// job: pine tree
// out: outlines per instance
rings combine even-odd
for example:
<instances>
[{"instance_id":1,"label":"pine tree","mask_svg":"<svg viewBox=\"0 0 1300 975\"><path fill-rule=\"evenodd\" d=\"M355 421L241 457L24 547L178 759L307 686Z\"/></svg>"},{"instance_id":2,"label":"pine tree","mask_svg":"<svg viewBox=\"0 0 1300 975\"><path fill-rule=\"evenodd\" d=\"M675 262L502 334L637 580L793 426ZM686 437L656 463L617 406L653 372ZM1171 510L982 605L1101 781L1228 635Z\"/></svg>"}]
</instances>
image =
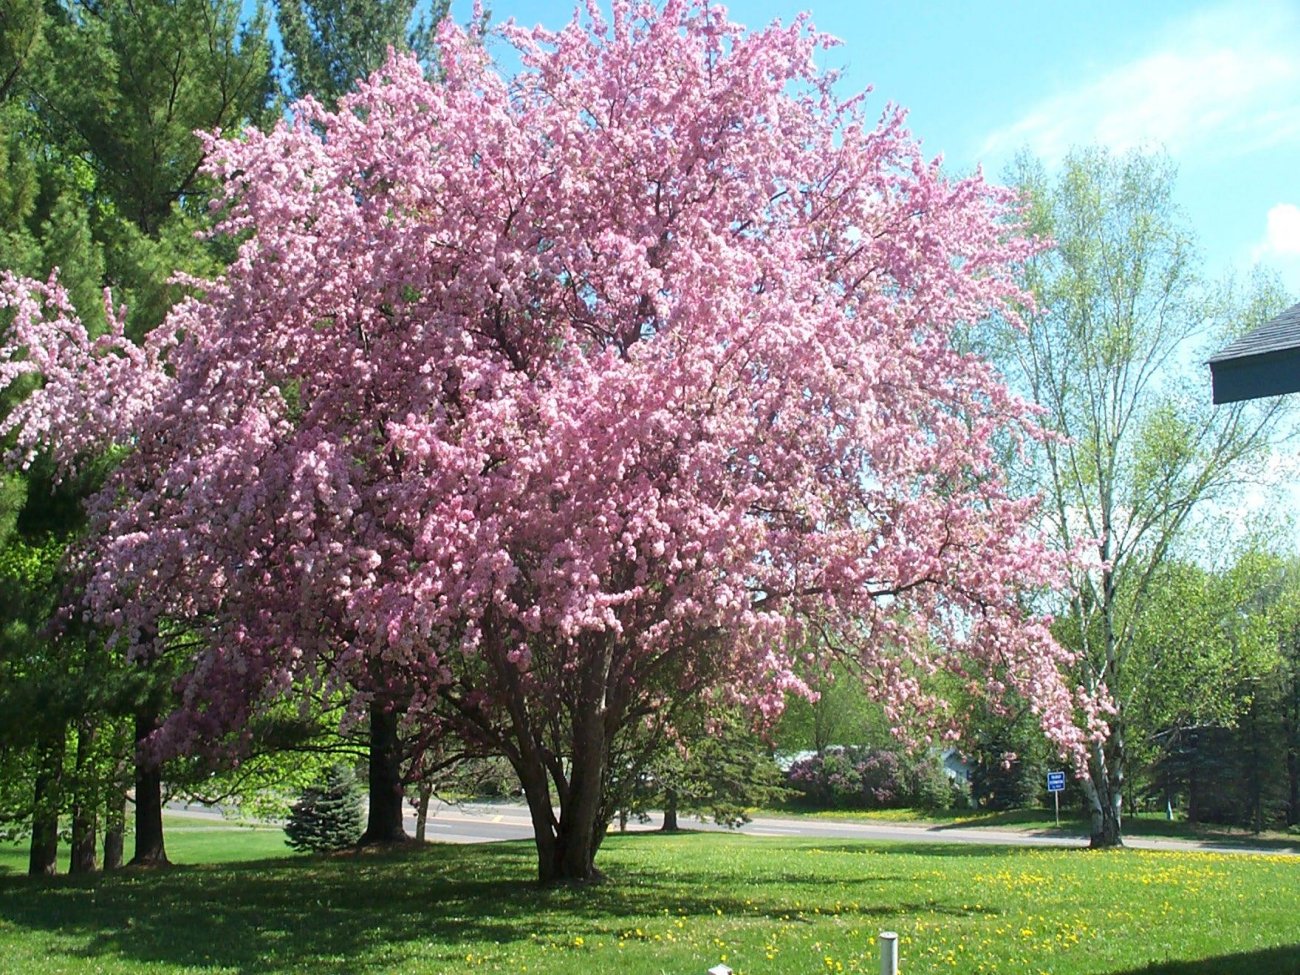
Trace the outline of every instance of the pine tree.
<instances>
[{"instance_id":1,"label":"pine tree","mask_svg":"<svg viewBox=\"0 0 1300 975\"><path fill-rule=\"evenodd\" d=\"M449 7L447 0L434 0L427 15L412 23L416 5L415 0L277 0L276 19L281 32L288 69L287 87L289 96L296 100L310 94L330 106L360 78L364 78L383 63L389 47L413 51L427 67L434 57L434 30Z\"/></svg>"},{"instance_id":2,"label":"pine tree","mask_svg":"<svg viewBox=\"0 0 1300 975\"><path fill-rule=\"evenodd\" d=\"M359 785L351 769L341 766L335 766L324 773L317 785L307 787L292 808L285 829L288 845L297 851L318 852L332 852L355 845L363 832L364 816Z\"/></svg>"}]
</instances>

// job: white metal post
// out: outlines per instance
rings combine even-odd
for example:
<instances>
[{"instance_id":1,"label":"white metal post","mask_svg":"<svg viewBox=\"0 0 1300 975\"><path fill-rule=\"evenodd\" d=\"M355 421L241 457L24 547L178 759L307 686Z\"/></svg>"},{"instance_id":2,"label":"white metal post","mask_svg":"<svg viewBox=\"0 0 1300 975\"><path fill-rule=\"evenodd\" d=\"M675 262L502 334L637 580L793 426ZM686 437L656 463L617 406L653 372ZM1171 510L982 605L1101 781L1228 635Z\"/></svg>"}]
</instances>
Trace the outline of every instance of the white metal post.
<instances>
[{"instance_id":1,"label":"white metal post","mask_svg":"<svg viewBox=\"0 0 1300 975\"><path fill-rule=\"evenodd\" d=\"M883 932L879 934L880 952L880 975L898 975L898 935L894 932Z\"/></svg>"}]
</instances>

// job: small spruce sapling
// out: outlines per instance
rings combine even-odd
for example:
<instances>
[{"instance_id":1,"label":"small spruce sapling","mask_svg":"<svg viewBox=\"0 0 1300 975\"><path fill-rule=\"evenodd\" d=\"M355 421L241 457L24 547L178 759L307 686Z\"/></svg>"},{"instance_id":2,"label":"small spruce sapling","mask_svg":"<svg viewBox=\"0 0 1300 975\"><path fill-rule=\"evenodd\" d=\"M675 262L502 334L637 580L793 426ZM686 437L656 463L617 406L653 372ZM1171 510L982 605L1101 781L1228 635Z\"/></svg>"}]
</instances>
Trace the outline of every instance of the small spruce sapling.
<instances>
[{"instance_id":1,"label":"small spruce sapling","mask_svg":"<svg viewBox=\"0 0 1300 975\"><path fill-rule=\"evenodd\" d=\"M318 784L306 787L299 799L292 807L285 828L287 845L298 851L315 852L333 852L357 844L364 827L364 813L359 786L352 770L341 766L334 766L323 774Z\"/></svg>"}]
</instances>

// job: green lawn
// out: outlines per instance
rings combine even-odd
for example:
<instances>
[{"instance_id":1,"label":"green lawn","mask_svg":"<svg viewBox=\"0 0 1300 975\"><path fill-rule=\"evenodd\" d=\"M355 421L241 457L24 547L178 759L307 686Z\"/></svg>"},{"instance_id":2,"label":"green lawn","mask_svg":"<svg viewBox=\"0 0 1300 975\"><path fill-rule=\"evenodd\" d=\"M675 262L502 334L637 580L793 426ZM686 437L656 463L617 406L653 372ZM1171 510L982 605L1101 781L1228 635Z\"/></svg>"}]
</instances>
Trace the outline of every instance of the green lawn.
<instances>
[{"instance_id":1,"label":"green lawn","mask_svg":"<svg viewBox=\"0 0 1300 975\"><path fill-rule=\"evenodd\" d=\"M427 847L377 854L313 857L286 855L278 831L227 829L173 821L167 848L180 867L156 872L128 872L91 879L32 881L20 874L26 862L16 848L0 849L0 971L7 973L380 973L411 975L476 972L700 974L722 960L742 975L878 972L875 933L899 931L904 975L944 972L1132 975L1291 975L1300 970L1300 859L1275 855L1054 851L932 845L897 845L707 834L611 836L599 858L610 882L585 890L539 890L532 884L533 852L529 843Z\"/></svg>"}]
</instances>

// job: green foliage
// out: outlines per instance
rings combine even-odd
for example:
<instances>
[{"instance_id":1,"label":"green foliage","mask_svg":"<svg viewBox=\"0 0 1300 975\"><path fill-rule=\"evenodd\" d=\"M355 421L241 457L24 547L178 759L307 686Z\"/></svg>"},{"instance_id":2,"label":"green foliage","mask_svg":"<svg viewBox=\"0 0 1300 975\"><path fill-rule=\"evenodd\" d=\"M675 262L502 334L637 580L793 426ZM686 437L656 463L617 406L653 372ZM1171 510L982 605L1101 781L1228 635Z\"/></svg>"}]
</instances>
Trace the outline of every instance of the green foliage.
<instances>
[{"instance_id":1,"label":"green foliage","mask_svg":"<svg viewBox=\"0 0 1300 975\"><path fill-rule=\"evenodd\" d=\"M169 761L167 781L171 793L205 804L239 808L240 815L262 820L284 820L295 801L309 788L321 784L335 766L344 763L351 765L366 758L363 740L339 734L341 711L336 701L284 697L225 738L205 740L205 747Z\"/></svg>"},{"instance_id":2,"label":"green foliage","mask_svg":"<svg viewBox=\"0 0 1300 975\"><path fill-rule=\"evenodd\" d=\"M751 809L778 804L787 794L780 772L767 746L739 714L722 711L705 720L703 713L681 714L673 741L649 736L616 753L612 761L615 772L611 775L610 800L621 816L643 814L652 809L664 809L670 829L677 813L690 813L733 828L748 822Z\"/></svg>"},{"instance_id":3,"label":"green foliage","mask_svg":"<svg viewBox=\"0 0 1300 975\"><path fill-rule=\"evenodd\" d=\"M160 322L180 292L166 281L178 270L201 275L218 272L226 252L194 235L206 225L208 189L198 175L202 149L194 131L222 128L228 132L272 121L274 87L265 17L259 13L242 24L239 0L180 0L158 3L11 0L0 11L0 267L43 279L55 266L92 334L103 327L102 288L111 284L116 302L130 307L129 329L137 338ZM0 478L0 766L0 813L19 825L29 812L38 768L54 769L55 741L67 742L63 796L82 805L120 794L133 754L130 722L137 706L163 695L171 682L165 668L129 665L76 625L51 627L70 582L55 570L85 525L82 501L117 459L110 455L91 462L76 483L55 484L49 465L41 459L20 475ZM0 404L3 413L38 381L31 376L7 390Z\"/></svg>"},{"instance_id":4,"label":"green foliage","mask_svg":"<svg viewBox=\"0 0 1300 975\"><path fill-rule=\"evenodd\" d=\"M231 129L267 120L272 97L271 52L263 13L241 24L241 4L233 0L178 0L168 4L105 0L92 4L59 4L46 32L52 58L47 70L32 83L36 100L44 112L55 142L87 157L95 169L100 189L123 216L149 235L156 236L175 205L200 208L204 199L190 199L198 188L197 166L202 154L194 130Z\"/></svg>"},{"instance_id":5,"label":"green foliage","mask_svg":"<svg viewBox=\"0 0 1300 975\"><path fill-rule=\"evenodd\" d=\"M307 787L292 808L284 829L288 846L300 852L332 852L355 845L364 830L364 813L360 787L351 769L343 766L333 766L314 785Z\"/></svg>"},{"instance_id":6,"label":"green foliage","mask_svg":"<svg viewBox=\"0 0 1300 975\"><path fill-rule=\"evenodd\" d=\"M58 180L75 202L46 206L51 235L63 242L46 254L40 277L55 263L61 266L83 316L97 316L98 290L105 282L114 286L115 300L129 306L132 335L140 336L159 323L180 292L167 281L177 269L200 275L220 268L213 260L216 245L194 238L206 222L209 190L198 173L203 150L194 132L269 124L273 117L274 78L265 17L260 13L241 24L241 4L233 0L182 0L165 4L107 0L98 4L53 3L44 27L47 56L23 73L22 97L38 127L39 154L49 168L63 170Z\"/></svg>"},{"instance_id":7,"label":"green foliage","mask_svg":"<svg viewBox=\"0 0 1300 975\"><path fill-rule=\"evenodd\" d=\"M44 5L43 0L6 0L5 6L0 11L0 104L14 95L28 66L43 54L43 41Z\"/></svg>"},{"instance_id":8,"label":"green foliage","mask_svg":"<svg viewBox=\"0 0 1300 975\"><path fill-rule=\"evenodd\" d=\"M814 702L798 695L787 694L785 709L773 735L779 752L788 754L806 750L822 751L833 745L860 745L877 744L890 740L889 724L880 705L870 699L859 680L840 663L806 680L819 697Z\"/></svg>"},{"instance_id":9,"label":"green foliage","mask_svg":"<svg viewBox=\"0 0 1300 975\"><path fill-rule=\"evenodd\" d=\"M1218 573L1185 569L1206 588L1217 590L1217 600L1171 586L1168 595L1182 653L1172 654L1164 673L1155 674L1138 701L1153 712L1147 719L1158 728L1145 752L1151 767L1150 794L1184 808L1191 821L1228 824L1257 829L1294 823L1300 814L1300 744L1296 731L1300 717L1297 636L1300 631L1300 565L1255 546L1244 551L1228 569Z\"/></svg>"},{"instance_id":10,"label":"green foliage","mask_svg":"<svg viewBox=\"0 0 1300 975\"><path fill-rule=\"evenodd\" d=\"M276 13L288 69L286 84L289 96L295 100L311 94L329 106L350 90L357 79L364 78L383 63L389 47L412 51L428 67L435 62L435 27L448 10L450 0L435 0L423 15L415 19L416 0L277 0Z\"/></svg>"},{"instance_id":11,"label":"green foliage","mask_svg":"<svg viewBox=\"0 0 1300 975\"><path fill-rule=\"evenodd\" d=\"M85 205L74 189L64 187L55 198L50 211L41 228L44 264L47 268L59 268L59 281L67 290L79 312L82 321L92 335L103 331L105 324L102 293L105 276L104 246L93 239Z\"/></svg>"},{"instance_id":12,"label":"green foliage","mask_svg":"<svg viewBox=\"0 0 1300 975\"><path fill-rule=\"evenodd\" d=\"M1217 572L1178 559L1160 565L1148 604L1135 626L1130 684L1126 688L1130 717L1140 729L1156 729L1210 725L1231 726L1248 703L1249 689L1279 664L1277 636L1270 623L1264 590L1270 583L1269 559L1263 552L1247 551L1225 570Z\"/></svg>"}]
</instances>

